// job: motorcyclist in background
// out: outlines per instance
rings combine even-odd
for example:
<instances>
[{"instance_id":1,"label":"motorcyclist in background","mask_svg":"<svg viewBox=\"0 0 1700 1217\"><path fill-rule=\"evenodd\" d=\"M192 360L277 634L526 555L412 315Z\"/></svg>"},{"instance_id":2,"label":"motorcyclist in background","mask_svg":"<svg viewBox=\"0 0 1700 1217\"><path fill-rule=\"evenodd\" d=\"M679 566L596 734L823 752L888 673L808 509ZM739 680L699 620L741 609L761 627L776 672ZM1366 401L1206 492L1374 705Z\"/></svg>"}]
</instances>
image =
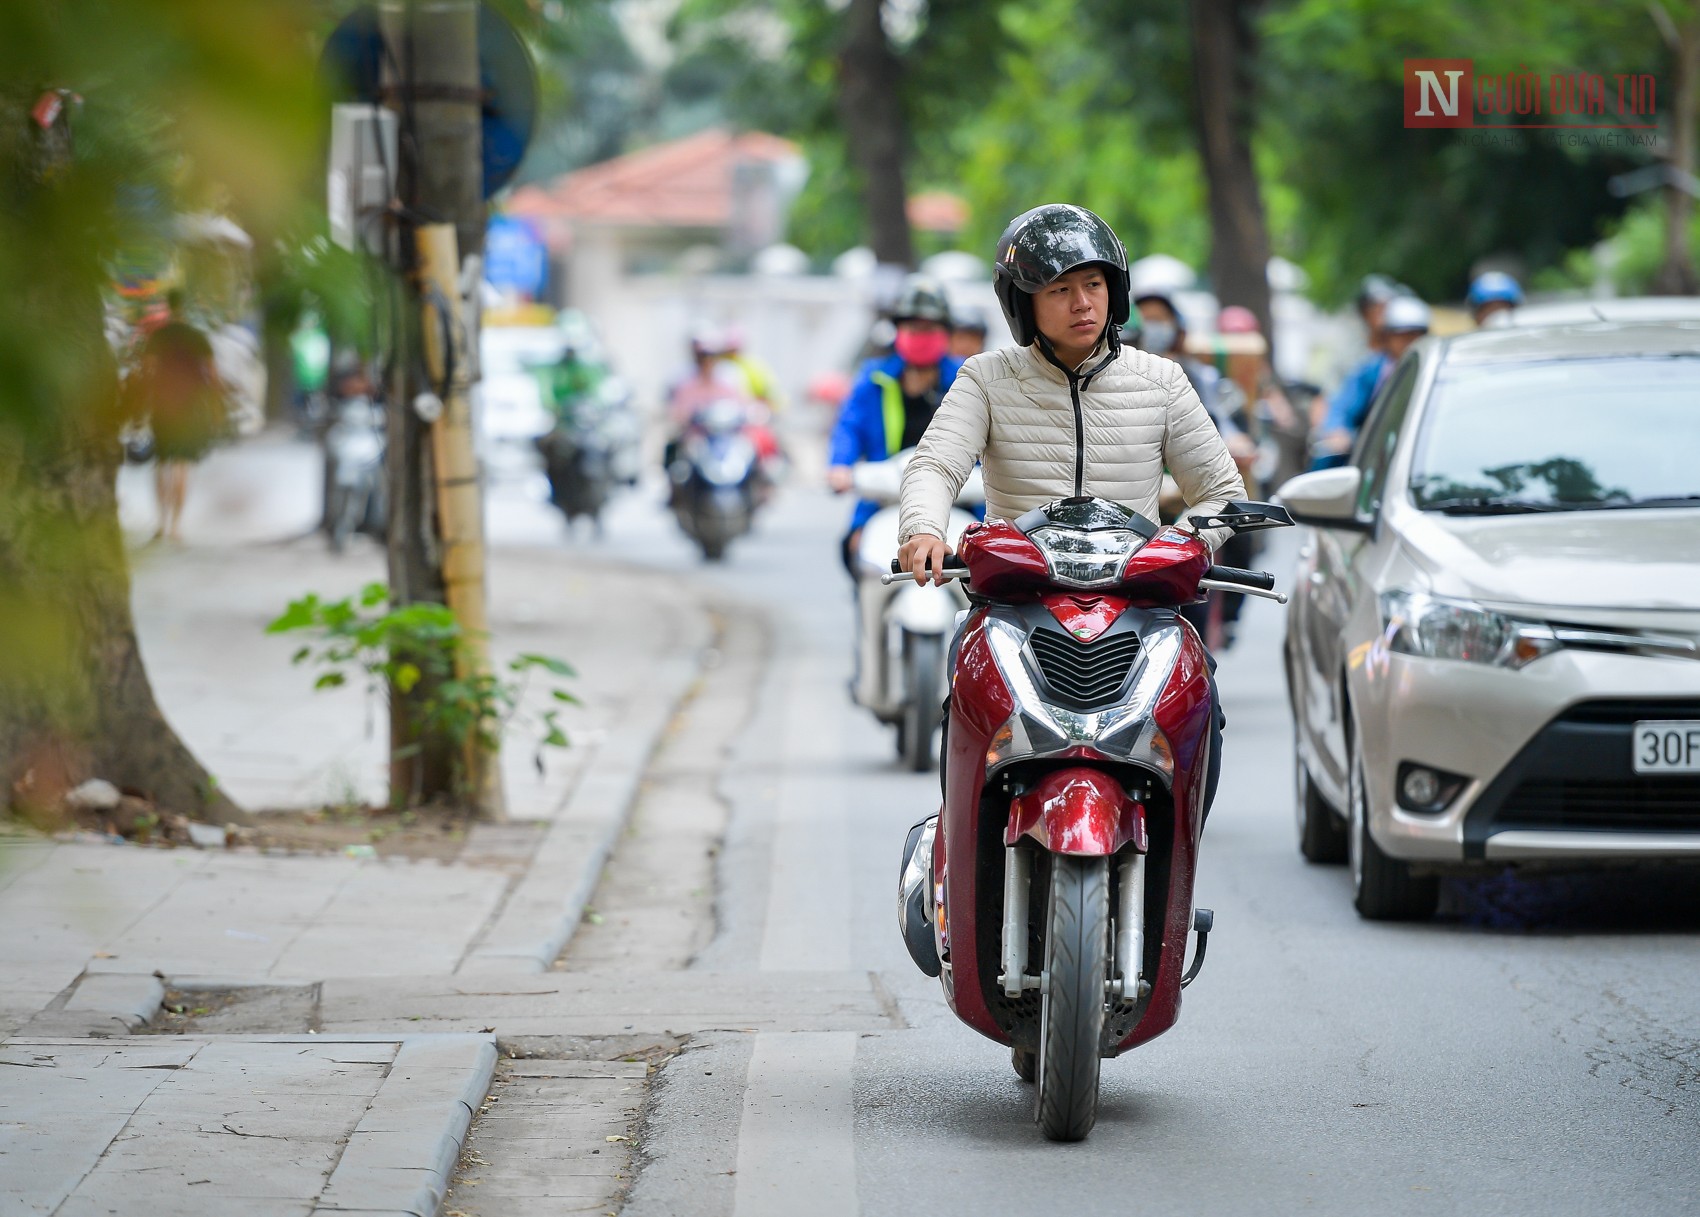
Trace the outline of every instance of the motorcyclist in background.
<instances>
[{"instance_id":1,"label":"motorcyclist in background","mask_svg":"<svg viewBox=\"0 0 1700 1217\"><path fill-rule=\"evenodd\" d=\"M965 360L984 351L989 327L985 313L976 306L968 305L955 308L953 314L949 354L959 360Z\"/></svg>"},{"instance_id":2,"label":"motorcyclist in background","mask_svg":"<svg viewBox=\"0 0 1700 1217\"><path fill-rule=\"evenodd\" d=\"M867 363L847 398L832 433L827 483L838 494L853 487L852 466L861 461L882 461L899 452L917 445L962 364L948 353L952 313L943 285L927 276L910 275L890 312L895 331L893 354ZM847 570L863 524L878 510L878 504L864 499L857 503L841 547Z\"/></svg>"},{"instance_id":3,"label":"motorcyclist in background","mask_svg":"<svg viewBox=\"0 0 1700 1217\"><path fill-rule=\"evenodd\" d=\"M561 421L570 422L577 404L597 391L606 374L604 369L584 359L577 346L569 342L563 348L557 361L547 367L544 378L551 410Z\"/></svg>"},{"instance_id":4,"label":"motorcyclist in background","mask_svg":"<svg viewBox=\"0 0 1700 1217\"><path fill-rule=\"evenodd\" d=\"M690 338L691 369L673 381L668 397L668 413L674 432L683 430L697 410L710 403L728 398L749 399L748 384L743 374L726 360L728 345L725 330L708 323L701 323L693 327Z\"/></svg>"},{"instance_id":5,"label":"motorcyclist in background","mask_svg":"<svg viewBox=\"0 0 1700 1217\"><path fill-rule=\"evenodd\" d=\"M1336 467L1346 463L1356 436L1376 395L1406 351L1429 330L1431 322L1430 308L1415 296L1400 295L1387 302L1380 316L1381 349L1366 365L1366 372L1348 381L1331 401L1313 447L1312 469Z\"/></svg>"},{"instance_id":6,"label":"motorcyclist in background","mask_svg":"<svg viewBox=\"0 0 1700 1217\"><path fill-rule=\"evenodd\" d=\"M747 352L744 333L740 326L733 324L723 330L724 363L743 377L748 397L766 405L770 411L777 414L783 411L785 403L774 374L766 363Z\"/></svg>"},{"instance_id":7,"label":"motorcyclist in background","mask_svg":"<svg viewBox=\"0 0 1700 1217\"><path fill-rule=\"evenodd\" d=\"M1126 337L1142 350L1170 359L1179 364L1193 388L1208 411L1212 408L1220 376L1215 368L1191 356L1186 350L1187 333L1182 315L1171 295L1163 290L1147 289L1134 292L1133 305L1139 316L1138 328L1129 327Z\"/></svg>"},{"instance_id":8,"label":"motorcyclist in background","mask_svg":"<svg viewBox=\"0 0 1700 1217\"><path fill-rule=\"evenodd\" d=\"M1506 272L1488 271L1478 276L1469 287L1466 302L1477 326L1485 326L1491 316L1514 310L1524 303L1524 294L1517 280Z\"/></svg>"}]
</instances>

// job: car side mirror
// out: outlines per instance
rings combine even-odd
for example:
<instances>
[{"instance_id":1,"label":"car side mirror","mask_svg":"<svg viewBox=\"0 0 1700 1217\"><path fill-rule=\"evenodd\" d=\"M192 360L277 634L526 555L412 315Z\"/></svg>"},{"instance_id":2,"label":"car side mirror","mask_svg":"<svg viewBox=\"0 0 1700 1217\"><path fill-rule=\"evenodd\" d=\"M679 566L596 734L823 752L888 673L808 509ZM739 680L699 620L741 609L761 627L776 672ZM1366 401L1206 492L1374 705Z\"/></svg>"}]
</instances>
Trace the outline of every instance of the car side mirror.
<instances>
[{"instance_id":1,"label":"car side mirror","mask_svg":"<svg viewBox=\"0 0 1700 1217\"><path fill-rule=\"evenodd\" d=\"M1296 522L1315 527L1363 531L1369 526L1357 516L1357 504L1362 485L1362 469L1345 466L1314 471L1296 476L1281 486L1276 495L1277 500L1285 504Z\"/></svg>"}]
</instances>

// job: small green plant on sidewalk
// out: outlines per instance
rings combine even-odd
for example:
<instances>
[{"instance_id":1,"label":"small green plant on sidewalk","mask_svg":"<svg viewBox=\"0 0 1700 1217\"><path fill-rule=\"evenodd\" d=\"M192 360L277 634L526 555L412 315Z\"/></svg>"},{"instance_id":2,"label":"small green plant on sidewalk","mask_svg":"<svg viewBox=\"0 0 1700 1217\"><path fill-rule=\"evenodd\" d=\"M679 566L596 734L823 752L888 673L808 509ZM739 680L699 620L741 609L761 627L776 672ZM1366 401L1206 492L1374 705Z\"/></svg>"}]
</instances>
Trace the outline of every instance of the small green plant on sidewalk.
<instances>
[{"instance_id":1,"label":"small green plant on sidewalk","mask_svg":"<svg viewBox=\"0 0 1700 1217\"><path fill-rule=\"evenodd\" d=\"M542 773L546 748L567 748L570 742L558 718L563 705L579 704L574 696L558 683L550 690L551 706L536 715L524 713L524 699L530 680L539 673L562 680L577 675L569 665L555 657L526 652L506 662L504 673L464 671L469 638L451 610L442 604L421 603L390 607L387 585L372 582L356 596L329 602L312 593L294 601L265 629L268 634L300 633L312 639L295 651L292 662L320 667L314 690L342 687L363 678L369 699L387 698L391 684L405 694L420 690L415 719L420 737L397 750L398 756L419 752L425 742L446 743L457 761L454 788L469 794L465 758L475 748L492 755L509 728L530 724L536 731L535 765ZM402 792L392 792L392 802L399 802Z\"/></svg>"}]
</instances>

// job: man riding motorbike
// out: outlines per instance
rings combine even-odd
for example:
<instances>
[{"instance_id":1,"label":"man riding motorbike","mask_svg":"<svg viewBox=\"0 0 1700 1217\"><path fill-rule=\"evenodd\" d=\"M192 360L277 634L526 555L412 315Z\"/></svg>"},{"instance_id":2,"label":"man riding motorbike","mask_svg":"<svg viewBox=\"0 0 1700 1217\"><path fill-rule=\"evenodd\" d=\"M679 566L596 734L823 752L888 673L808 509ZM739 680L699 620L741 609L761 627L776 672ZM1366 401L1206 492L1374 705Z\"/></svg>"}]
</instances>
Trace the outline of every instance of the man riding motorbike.
<instances>
[{"instance_id":1,"label":"man riding motorbike","mask_svg":"<svg viewBox=\"0 0 1700 1217\"><path fill-rule=\"evenodd\" d=\"M1524 303L1522 287L1512 275L1501 271L1488 271L1478 276L1469 286L1466 302L1478 327L1487 325L1489 318L1497 314L1514 311Z\"/></svg>"},{"instance_id":2,"label":"man riding motorbike","mask_svg":"<svg viewBox=\"0 0 1700 1217\"><path fill-rule=\"evenodd\" d=\"M978 460L982 466L988 519L1011 519L1052 500L1090 495L1111 499L1152 520L1157 517L1163 470L1167 466L1194 512L1213 513L1228 500L1245 498L1245 486L1226 444L1178 363L1122 345L1119 330L1129 320L1130 298L1127 252L1106 222L1083 207L1049 203L1015 217L998 242L994 286L1016 344L969 359L937 411L903 477L899 565L921 582L944 579L945 523L951 503ZM1220 748L1212 746L1206 806L1216 787ZM1213 550L1230 534L1218 528L1200 535Z\"/></svg>"},{"instance_id":3,"label":"man riding motorbike","mask_svg":"<svg viewBox=\"0 0 1700 1217\"><path fill-rule=\"evenodd\" d=\"M1380 350L1365 364L1365 371L1346 383L1330 402L1313 447L1312 469L1336 467L1346 463L1359 430L1365 421L1375 397L1409 347L1429 331L1431 320L1430 310L1424 302L1411 295L1399 295L1386 303L1380 315Z\"/></svg>"},{"instance_id":4,"label":"man riding motorbike","mask_svg":"<svg viewBox=\"0 0 1700 1217\"><path fill-rule=\"evenodd\" d=\"M949 356L951 310L943 284L919 274L907 278L891 313L896 328L894 354L868 362L846 400L832 434L827 482L836 493L846 492L853 487L852 466L861 461L882 461L917 444L955 381L961 362ZM841 547L847 570L861 528L880 506L871 500L858 501Z\"/></svg>"}]
</instances>

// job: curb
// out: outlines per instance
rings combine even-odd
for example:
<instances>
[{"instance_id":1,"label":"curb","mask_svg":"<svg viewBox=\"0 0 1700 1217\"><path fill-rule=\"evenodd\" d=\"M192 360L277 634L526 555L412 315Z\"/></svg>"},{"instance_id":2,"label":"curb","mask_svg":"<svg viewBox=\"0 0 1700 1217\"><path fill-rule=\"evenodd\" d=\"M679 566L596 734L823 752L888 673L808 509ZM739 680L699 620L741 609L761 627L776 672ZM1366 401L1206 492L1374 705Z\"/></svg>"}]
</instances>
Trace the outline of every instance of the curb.
<instances>
[{"instance_id":1,"label":"curb","mask_svg":"<svg viewBox=\"0 0 1700 1217\"><path fill-rule=\"evenodd\" d=\"M372 1103L352 1133L311 1214L317 1217L357 1212L374 1217L435 1217L446 1193L472 1121L492 1083L498 1055L493 1034L440 1034L404 1038L389 1072Z\"/></svg>"},{"instance_id":2,"label":"curb","mask_svg":"<svg viewBox=\"0 0 1700 1217\"><path fill-rule=\"evenodd\" d=\"M152 973L105 972L84 971L66 996L30 1018L15 1034L20 1037L106 1038L130 1034L156 1017L166 993L162 981Z\"/></svg>"},{"instance_id":3,"label":"curb","mask_svg":"<svg viewBox=\"0 0 1700 1217\"><path fill-rule=\"evenodd\" d=\"M457 975L547 971L572 937L596 888L609 855L628 821L650 759L691 685L703 669L703 643L663 663L650 696L628 716L628 726L611 735L588 764L561 814L552 822L529 867L493 923L456 970Z\"/></svg>"}]
</instances>

